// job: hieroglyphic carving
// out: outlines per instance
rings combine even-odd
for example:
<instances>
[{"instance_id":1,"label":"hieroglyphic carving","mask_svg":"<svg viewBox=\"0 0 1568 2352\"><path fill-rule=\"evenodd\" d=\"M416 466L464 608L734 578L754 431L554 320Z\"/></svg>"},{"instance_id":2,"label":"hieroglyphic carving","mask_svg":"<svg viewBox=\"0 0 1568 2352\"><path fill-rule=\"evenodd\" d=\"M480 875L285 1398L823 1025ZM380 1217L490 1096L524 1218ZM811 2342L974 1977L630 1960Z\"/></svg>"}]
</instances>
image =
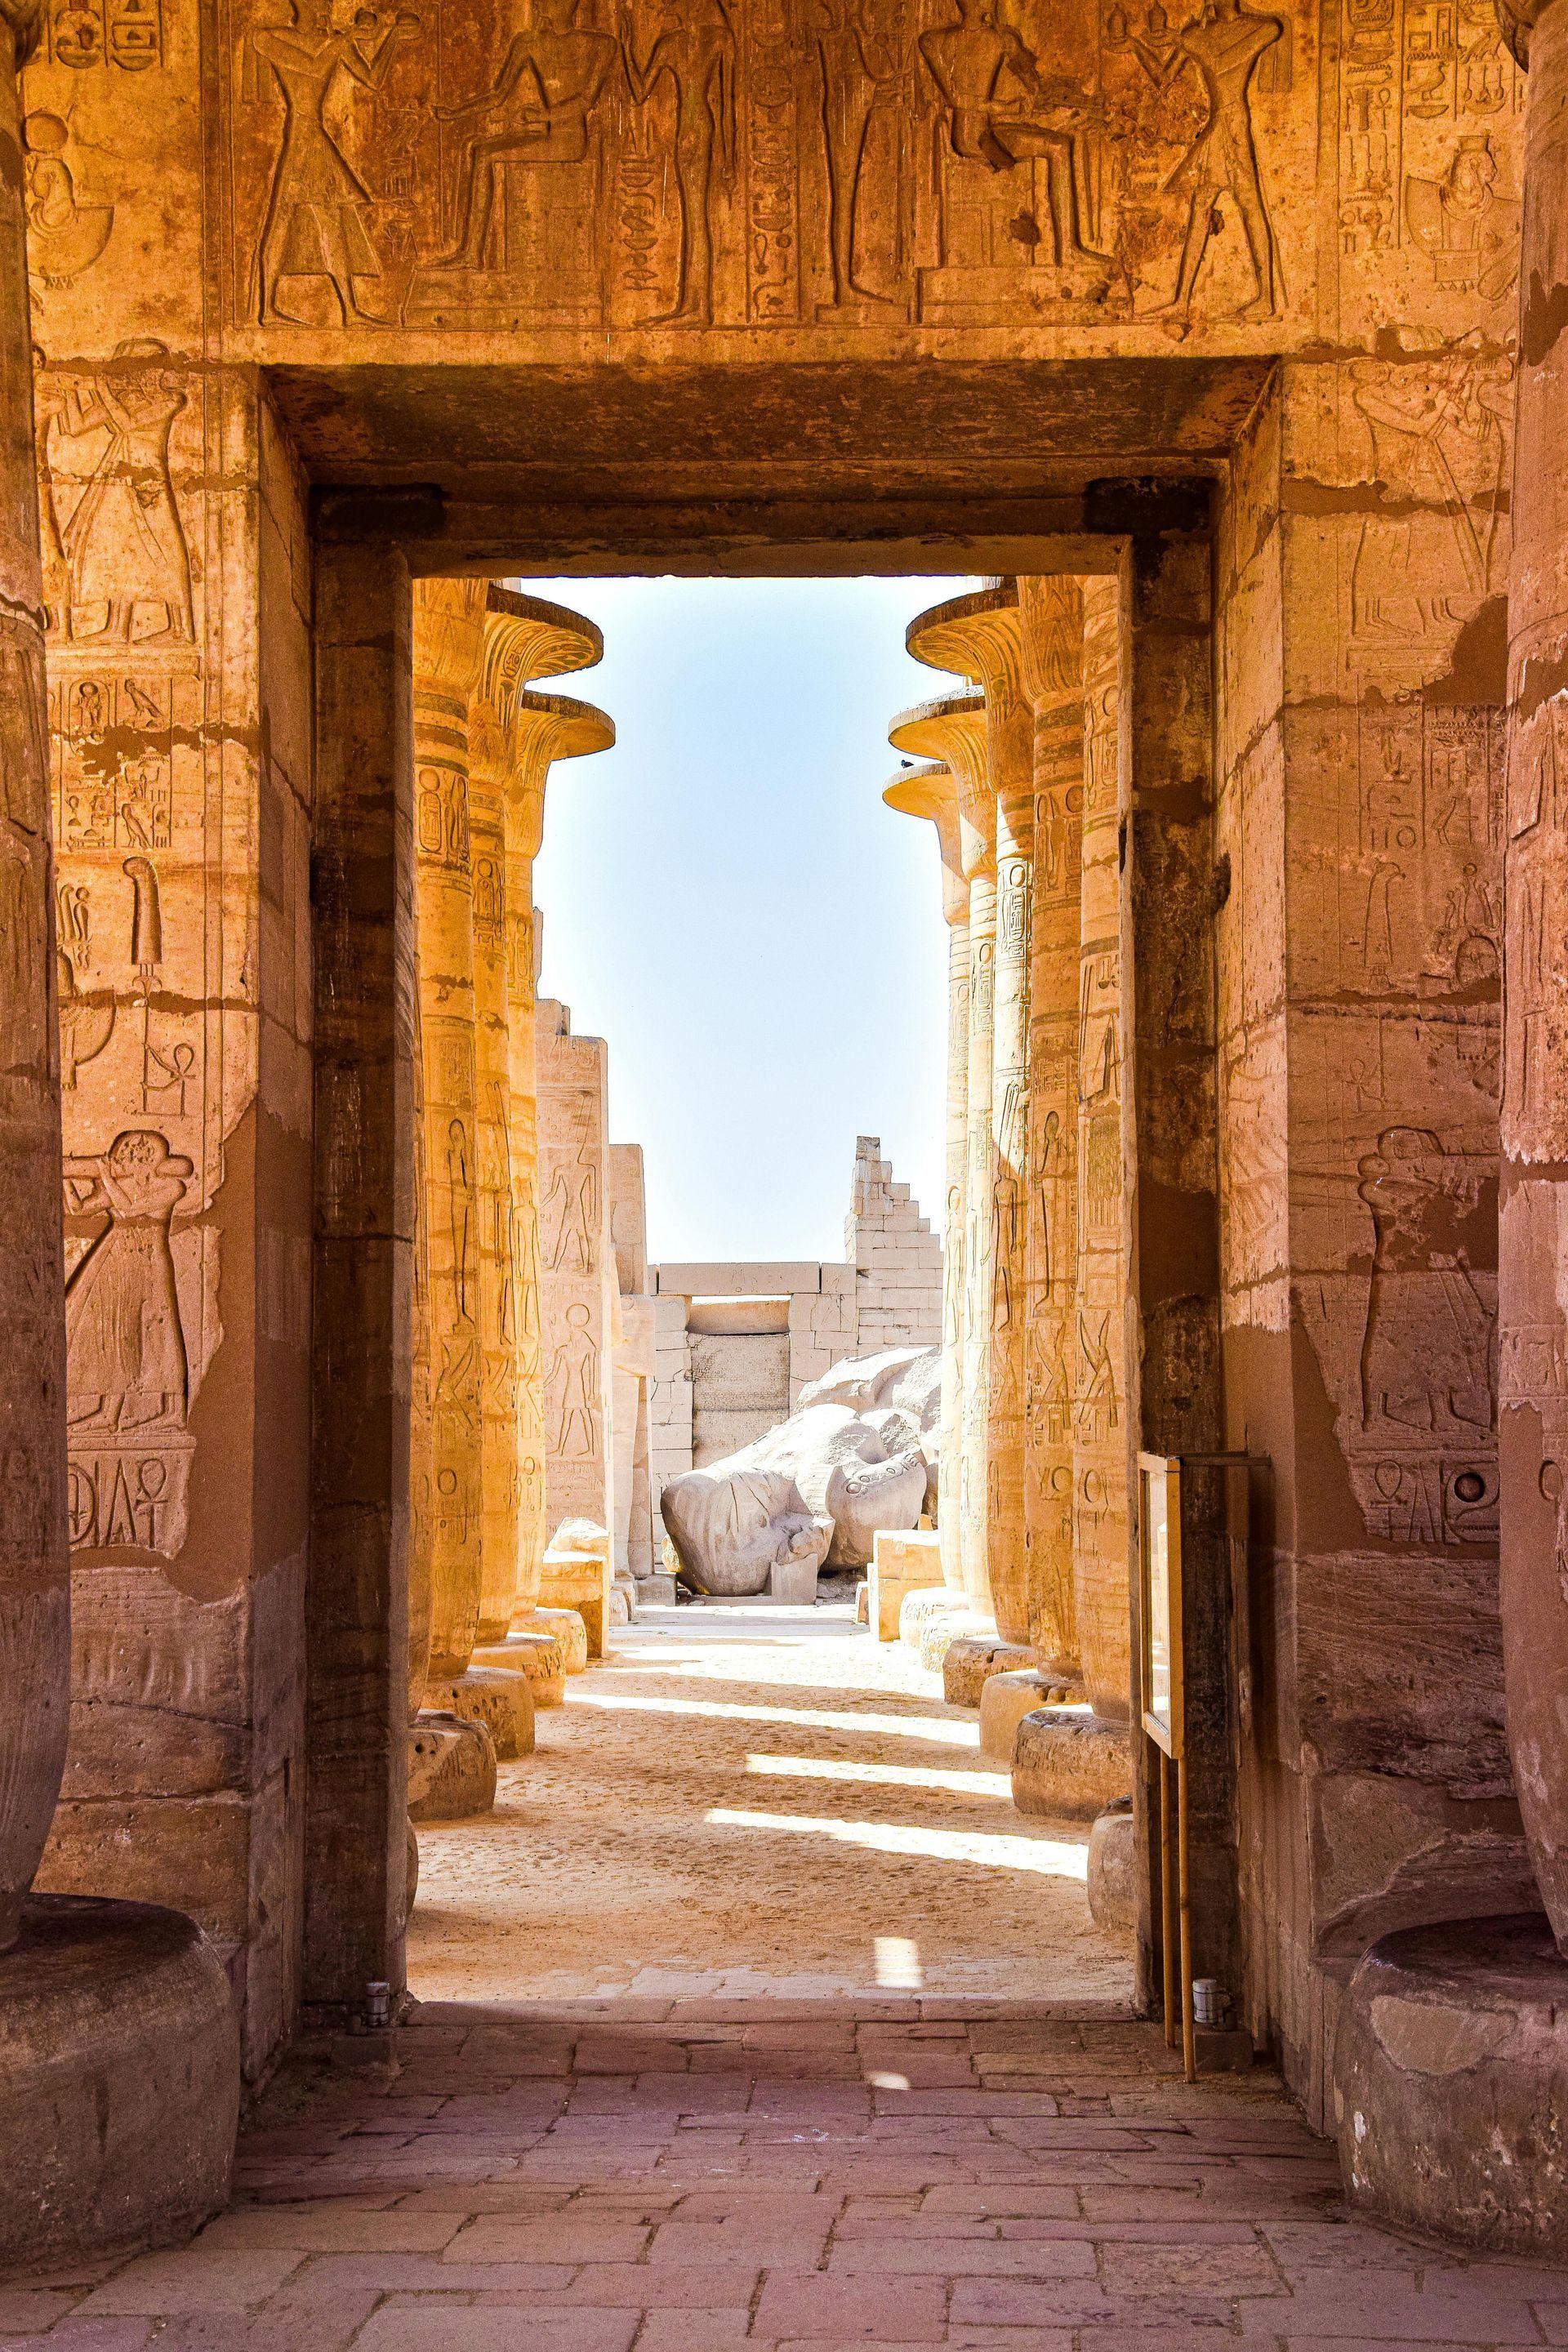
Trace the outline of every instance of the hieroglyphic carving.
<instances>
[{"instance_id":1,"label":"hieroglyphic carving","mask_svg":"<svg viewBox=\"0 0 1568 2352\"><path fill-rule=\"evenodd\" d=\"M415 13L367 6L342 26L325 0L288 0L292 22L265 22L271 0L229 0L229 136L238 244L232 278L240 317L265 325L430 327L784 325L805 320L949 325L1158 314L1177 333L1200 316L1277 317L1284 284L1258 99L1289 94L1291 27L1232 0L1205 0L1173 27L1162 6L1093 5L1072 26L1031 0L544 0L480 11L431 0Z\"/></svg>"},{"instance_id":2,"label":"hieroglyphic carving","mask_svg":"<svg viewBox=\"0 0 1568 2352\"><path fill-rule=\"evenodd\" d=\"M68 1276L66 1290L70 1534L73 1549L131 1546L174 1557L185 1540L192 1444L185 1435L190 1373L170 1235L171 1220L186 1195L194 1164L153 1130L126 1130L101 1155L68 1154L64 1162L68 1211L74 1219L103 1220Z\"/></svg>"},{"instance_id":3,"label":"hieroglyphic carving","mask_svg":"<svg viewBox=\"0 0 1568 2352\"><path fill-rule=\"evenodd\" d=\"M67 153L70 137L68 122L53 112L39 110L27 114L23 124L29 271L47 287L60 288L82 274L104 252L114 224L114 205L84 203Z\"/></svg>"},{"instance_id":4,"label":"hieroglyphic carving","mask_svg":"<svg viewBox=\"0 0 1568 2352\"><path fill-rule=\"evenodd\" d=\"M616 1268L608 1234L605 1050L603 1040L573 1036L563 1007L546 999L538 1008L537 1039L542 1391L546 1460L547 1518L551 1533L568 1517L586 1517L602 1526L614 1527L614 1470L611 1421Z\"/></svg>"},{"instance_id":5,"label":"hieroglyphic carving","mask_svg":"<svg viewBox=\"0 0 1568 2352\"><path fill-rule=\"evenodd\" d=\"M160 67L165 62L162 0L55 0L47 14L47 54L53 62L78 70L105 67L139 74Z\"/></svg>"}]
</instances>

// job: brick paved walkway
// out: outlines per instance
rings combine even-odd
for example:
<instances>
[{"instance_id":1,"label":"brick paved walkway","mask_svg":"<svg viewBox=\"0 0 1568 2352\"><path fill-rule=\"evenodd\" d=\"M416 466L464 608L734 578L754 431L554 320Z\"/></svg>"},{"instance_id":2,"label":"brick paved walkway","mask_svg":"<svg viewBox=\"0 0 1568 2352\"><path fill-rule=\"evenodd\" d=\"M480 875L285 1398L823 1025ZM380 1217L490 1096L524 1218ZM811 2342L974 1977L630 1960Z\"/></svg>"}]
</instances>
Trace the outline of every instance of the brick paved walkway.
<instances>
[{"instance_id":1,"label":"brick paved walkway","mask_svg":"<svg viewBox=\"0 0 1568 2352\"><path fill-rule=\"evenodd\" d=\"M1266 2078L1183 2085L1152 2030L1116 2020L1073 2023L1023 2006L891 1999L807 2004L625 2001L506 2011L430 2004L404 2033L395 2079L337 2074L303 2089L298 2070L272 2092L268 2120L243 2144L239 2203L186 2248L26 2287L0 2287L2 2352L832 2352L836 2346L1015 2347L1015 2352L1345 2352L1350 2346L1568 2346L1568 2273L1501 2263L1465 2264L1342 2218L1333 2159Z\"/></svg>"}]
</instances>

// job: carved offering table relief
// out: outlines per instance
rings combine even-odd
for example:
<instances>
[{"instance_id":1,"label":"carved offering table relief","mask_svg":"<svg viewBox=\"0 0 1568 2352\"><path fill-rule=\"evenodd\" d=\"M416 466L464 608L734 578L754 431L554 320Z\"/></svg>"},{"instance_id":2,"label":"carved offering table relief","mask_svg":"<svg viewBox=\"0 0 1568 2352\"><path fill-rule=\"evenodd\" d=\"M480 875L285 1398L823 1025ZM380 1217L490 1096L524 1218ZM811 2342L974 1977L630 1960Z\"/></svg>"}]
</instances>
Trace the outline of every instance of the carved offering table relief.
<instances>
[{"instance_id":1,"label":"carved offering table relief","mask_svg":"<svg viewBox=\"0 0 1568 2352\"><path fill-rule=\"evenodd\" d=\"M883 800L896 811L929 820L935 825L941 848L943 916L949 929L949 972L946 1129L947 1210L943 1243L942 1351L938 1517L943 1583L952 1591L963 1592L962 1501L964 1349L964 1235L968 1149L967 1111L970 997L969 886L963 871L959 812L960 780L944 762L910 764L885 788ZM891 740L899 743L899 724L895 723Z\"/></svg>"},{"instance_id":2,"label":"carved offering table relief","mask_svg":"<svg viewBox=\"0 0 1568 2352\"><path fill-rule=\"evenodd\" d=\"M996 934L995 794L989 772L985 698L970 693L954 695L905 712L889 731L893 748L942 761L958 780L959 858L968 892L970 969L965 1097L966 1145L963 1201L963 1355L962 1416L957 1469L963 1580L973 1608L992 1614L988 1528L991 1507L991 1386L994 1248L992 1081ZM908 641L917 658L924 658L925 625L939 629L947 607L939 607L910 625Z\"/></svg>"}]
</instances>

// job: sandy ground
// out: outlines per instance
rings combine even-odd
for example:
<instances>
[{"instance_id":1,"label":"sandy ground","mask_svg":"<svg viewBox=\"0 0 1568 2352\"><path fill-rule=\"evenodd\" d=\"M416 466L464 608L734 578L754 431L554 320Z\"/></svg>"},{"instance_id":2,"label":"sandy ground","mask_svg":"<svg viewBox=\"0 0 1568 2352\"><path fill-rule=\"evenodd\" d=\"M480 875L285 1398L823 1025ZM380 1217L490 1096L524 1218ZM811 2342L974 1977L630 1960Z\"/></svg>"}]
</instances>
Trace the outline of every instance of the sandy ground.
<instances>
[{"instance_id":1,"label":"sandy ground","mask_svg":"<svg viewBox=\"0 0 1568 2352\"><path fill-rule=\"evenodd\" d=\"M940 1682L900 1645L877 1645L842 1605L793 1611L758 1602L652 1610L616 1634L614 1656L570 1683L566 1707L540 1714L536 1755L502 1769L494 1813L479 1822L420 1829L421 1879L407 1954L411 1989L424 2000L770 1994L808 1999L884 1988L986 1998L1114 2001L1131 1997L1130 1959L1092 1926L1084 1892L1087 1832L1077 1825L1027 1822L1012 1809L1007 1777L979 1753L974 1713L944 1703Z\"/></svg>"}]
</instances>

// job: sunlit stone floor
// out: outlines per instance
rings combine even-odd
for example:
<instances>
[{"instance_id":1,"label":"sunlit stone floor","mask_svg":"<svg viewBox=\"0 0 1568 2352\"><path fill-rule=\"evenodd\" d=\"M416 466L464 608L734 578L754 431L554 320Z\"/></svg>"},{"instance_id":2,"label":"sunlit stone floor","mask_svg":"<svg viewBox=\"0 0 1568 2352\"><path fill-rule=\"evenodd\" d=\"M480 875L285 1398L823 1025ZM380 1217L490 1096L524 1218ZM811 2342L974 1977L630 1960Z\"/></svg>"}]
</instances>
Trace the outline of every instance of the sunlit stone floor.
<instances>
[{"instance_id":1,"label":"sunlit stone floor","mask_svg":"<svg viewBox=\"0 0 1568 2352\"><path fill-rule=\"evenodd\" d=\"M1127 1954L1095 1930L1085 1900L1086 1830L1026 1821L1012 1809L1007 1775L978 1752L975 1714L945 1705L940 1682L899 1644L878 1645L844 1606L790 1609L752 1602L652 1610L616 1635L613 1657L569 1683L567 1706L540 1714L537 1754L502 1770L495 1813L477 1822L421 1830L421 1885L409 1947L410 1984L421 1997L466 1999L595 1994L816 1996L892 1987L952 1994L1125 2001L1131 1992Z\"/></svg>"},{"instance_id":2,"label":"sunlit stone floor","mask_svg":"<svg viewBox=\"0 0 1568 2352\"><path fill-rule=\"evenodd\" d=\"M186 2247L0 2285L0 2352L844 2352L945 2346L952 2352L1379 2352L1568 2345L1568 2274L1521 2263L1463 2263L1345 2217L1336 2164L1266 2071L1184 2085L1154 2028L1125 2019L1126 1966L1087 1923L1079 1834L1020 1822L935 1682L828 1615L680 1611L626 1634L617 1660L578 1682L566 1711L543 1717L542 1754L508 1773L493 1822L429 1832L413 1973L425 1999L385 2068L291 2062L242 2141L235 2206Z\"/></svg>"}]
</instances>

